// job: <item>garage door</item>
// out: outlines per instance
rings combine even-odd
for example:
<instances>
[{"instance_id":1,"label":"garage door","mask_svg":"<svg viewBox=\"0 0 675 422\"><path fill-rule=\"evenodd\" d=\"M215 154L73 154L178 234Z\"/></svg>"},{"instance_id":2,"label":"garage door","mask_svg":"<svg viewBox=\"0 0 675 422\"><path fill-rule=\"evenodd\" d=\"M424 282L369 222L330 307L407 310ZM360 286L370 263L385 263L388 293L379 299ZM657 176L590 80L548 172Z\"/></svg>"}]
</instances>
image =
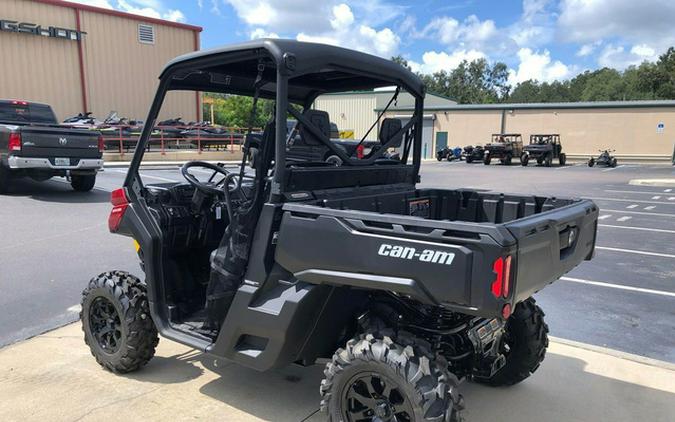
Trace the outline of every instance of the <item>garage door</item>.
<instances>
[{"instance_id":1,"label":"garage door","mask_svg":"<svg viewBox=\"0 0 675 422\"><path fill-rule=\"evenodd\" d=\"M422 159L431 158L435 158L435 153L433 147L433 116L429 116L425 115L423 119L422 144L421 155ZM396 118L400 119L404 127L407 124L410 118L408 117L393 116Z\"/></svg>"}]
</instances>

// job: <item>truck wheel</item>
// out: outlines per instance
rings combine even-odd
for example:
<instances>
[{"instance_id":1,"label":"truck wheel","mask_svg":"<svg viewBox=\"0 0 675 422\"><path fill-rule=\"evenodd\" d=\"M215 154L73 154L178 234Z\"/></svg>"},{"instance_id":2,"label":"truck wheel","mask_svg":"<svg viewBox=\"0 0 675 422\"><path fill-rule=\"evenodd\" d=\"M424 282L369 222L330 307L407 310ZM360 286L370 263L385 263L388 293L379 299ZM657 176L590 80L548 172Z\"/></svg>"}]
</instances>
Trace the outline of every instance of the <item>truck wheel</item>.
<instances>
[{"instance_id":1,"label":"truck wheel","mask_svg":"<svg viewBox=\"0 0 675 422\"><path fill-rule=\"evenodd\" d=\"M524 153L525 154L522 154L520 158L521 164L523 166L527 166L529 161L529 155Z\"/></svg>"},{"instance_id":2,"label":"truck wheel","mask_svg":"<svg viewBox=\"0 0 675 422\"><path fill-rule=\"evenodd\" d=\"M137 278L125 272L119 271L105 272L90 280L88 287L83 291L82 308L80 315L85 342L98 363L104 368L115 373L127 373L138 370L153 357L159 340L157 331L150 315L145 285Z\"/></svg>"},{"instance_id":3,"label":"truck wheel","mask_svg":"<svg viewBox=\"0 0 675 422\"><path fill-rule=\"evenodd\" d=\"M565 166L566 162L566 154L562 153L559 156L559 165L561 166Z\"/></svg>"},{"instance_id":4,"label":"truck wheel","mask_svg":"<svg viewBox=\"0 0 675 422\"><path fill-rule=\"evenodd\" d=\"M339 156L335 155L329 155L325 160L326 163L329 163L335 166L341 166L343 163L343 161Z\"/></svg>"},{"instance_id":5,"label":"truck wheel","mask_svg":"<svg viewBox=\"0 0 675 422\"><path fill-rule=\"evenodd\" d=\"M6 167L0 163L0 194L3 194L7 192L9 188L11 180L11 171Z\"/></svg>"},{"instance_id":6,"label":"truck wheel","mask_svg":"<svg viewBox=\"0 0 675 422\"><path fill-rule=\"evenodd\" d=\"M505 160L504 159L504 164L510 166L512 163L512 155L510 152L508 155L507 153Z\"/></svg>"},{"instance_id":7,"label":"truck wheel","mask_svg":"<svg viewBox=\"0 0 675 422\"><path fill-rule=\"evenodd\" d=\"M92 175L75 175L71 176L71 186L75 191L82 192L87 192L93 189L96 179L96 174Z\"/></svg>"},{"instance_id":8,"label":"truck wheel","mask_svg":"<svg viewBox=\"0 0 675 422\"><path fill-rule=\"evenodd\" d=\"M377 340L372 334L350 340L344 349L339 349L324 370L325 378L321 383L320 392L322 397L321 410L328 413L328 422L383 421L436 421L461 422L462 399L457 390L458 381L456 377L447 371L447 363L428 358L431 354L421 345L403 346L393 342L389 336Z\"/></svg>"},{"instance_id":9,"label":"truck wheel","mask_svg":"<svg viewBox=\"0 0 675 422\"><path fill-rule=\"evenodd\" d=\"M487 155L486 153L483 159L483 163L486 165L490 165L491 161L491 157L489 153Z\"/></svg>"},{"instance_id":10,"label":"truck wheel","mask_svg":"<svg viewBox=\"0 0 675 422\"><path fill-rule=\"evenodd\" d=\"M536 371L544 359L548 343L548 327L544 320L544 312L536 304L534 298L531 297L517 305L514 312L507 321L502 345L506 360L505 366L490 378L474 378L477 382L493 386L504 386L513 385L522 381Z\"/></svg>"}]
</instances>

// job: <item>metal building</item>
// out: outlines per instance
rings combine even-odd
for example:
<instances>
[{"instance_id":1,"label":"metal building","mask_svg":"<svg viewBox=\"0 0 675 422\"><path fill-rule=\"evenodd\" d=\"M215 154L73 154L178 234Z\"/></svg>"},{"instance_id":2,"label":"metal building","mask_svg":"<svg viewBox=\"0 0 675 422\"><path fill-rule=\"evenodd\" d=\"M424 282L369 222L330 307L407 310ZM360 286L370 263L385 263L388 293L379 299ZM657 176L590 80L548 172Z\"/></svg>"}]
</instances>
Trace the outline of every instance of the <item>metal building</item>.
<instances>
[{"instance_id":1,"label":"metal building","mask_svg":"<svg viewBox=\"0 0 675 422\"><path fill-rule=\"evenodd\" d=\"M101 120L113 109L121 116L144 120L157 85L158 77L164 65L173 57L199 49L201 27L155 19L81 4L55 0L0 0L0 76L0 98L18 99L51 104L60 120L83 111L90 111ZM194 93L171 93L163 108L163 117L183 117L186 121L197 120L200 113L200 97Z\"/></svg>"}]
</instances>

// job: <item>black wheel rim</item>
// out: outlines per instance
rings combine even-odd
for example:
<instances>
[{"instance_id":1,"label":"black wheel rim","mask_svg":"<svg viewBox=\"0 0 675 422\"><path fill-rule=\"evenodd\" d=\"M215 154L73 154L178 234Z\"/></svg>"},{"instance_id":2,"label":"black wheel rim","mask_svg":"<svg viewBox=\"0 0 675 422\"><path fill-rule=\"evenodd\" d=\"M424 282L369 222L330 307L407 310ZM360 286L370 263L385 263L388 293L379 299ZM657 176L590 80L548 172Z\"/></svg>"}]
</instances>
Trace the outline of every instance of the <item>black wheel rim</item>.
<instances>
[{"instance_id":1,"label":"black wheel rim","mask_svg":"<svg viewBox=\"0 0 675 422\"><path fill-rule=\"evenodd\" d=\"M347 422L414 422L414 413L410 400L403 392L400 386L390 378L378 373L358 373L344 386L342 397L343 416Z\"/></svg>"},{"instance_id":2,"label":"black wheel rim","mask_svg":"<svg viewBox=\"0 0 675 422\"><path fill-rule=\"evenodd\" d=\"M116 309L111 301L104 297L97 297L91 304L89 312L89 324L91 332L100 347L105 353L112 354L116 353L119 349L122 337L120 317Z\"/></svg>"}]
</instances>

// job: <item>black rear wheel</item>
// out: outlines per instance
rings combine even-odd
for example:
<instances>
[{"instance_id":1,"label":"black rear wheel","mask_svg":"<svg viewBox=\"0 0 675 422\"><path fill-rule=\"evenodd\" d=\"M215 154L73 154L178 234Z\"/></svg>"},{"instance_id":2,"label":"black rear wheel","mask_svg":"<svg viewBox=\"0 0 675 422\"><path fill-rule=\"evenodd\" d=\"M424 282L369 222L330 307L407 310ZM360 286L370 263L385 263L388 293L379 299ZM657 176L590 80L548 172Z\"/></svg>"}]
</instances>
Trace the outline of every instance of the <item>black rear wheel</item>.
<instances>
[{"instance_id":1,"label":"black rear wheel","mask_svg":"<svg viewBox=\"0 0 675 422\"><path fill-rule=\"evenodd\" d=\"M516 305L514 312L507 321L504 336L502 340L502 351L506 357L506 365L490 378L474 378L477 382L493 386L506 386L518 383L527 378L536 371L545 357L546 350L548 346L548 327L544 320L544 313L532 297Z\"/></svg>"},{"instance_id":2,"label":"black rear wheel","mask_svg":"<svg viewBox=\"0 0 675 422\"><path fill-rule=\"evenodd\" d=\"M512 154L510 153L509 152L506 156L505 161L504 159L504 164L510 166L512 163Z\"/></svg>"},{"instance_id":3,"label":"black rear wheel","mask_svg":"<svg viewBox=\"0 0 675 422\"><path fill-rule=\"evenodd\" d=\"M322 382L320 390L322 396L321 409L328 414L328 420L332 422L391 422L436 421L461 422L462 399L457 390L458 379L447 371L447 364L430 358L430 354L422 345L411 345L404 347L394 342L388 337L378 339L369 334L349 341L344 349L339 349L324 370L325 378Z\"/></svg>"},{"instance_id":4,"label":"black rear wheel","mask_svg":"<svg viewBox=\"0 0 675 422\"><path fill-rule=\"evenodd\" d=\"M105 272L90 280L88 287L83 292L81 318L85 342L90 348L92 354L102 367L116 373L127 373L137 370L143 366L153 357L159 340L157 331L151 318L144 284L134 276L121 271Z\"/></svg>"},{"instance_id":5,"label":"black rear wheel","mask_svg":"<svg viewBox=\"0 0 675 422\"><path fill-rule=\"evenodd\" d=\"M547 167L551 167L552 163L552 156L549 154L548 153L544 159L544 166Z\"/></svg>"},{"instance_id":6,"label":"black rear wheel","mask_svg":"<svg viewBox=\"0 0 675 422\"><path fill-rule=\"evenodd\" d=\"M520 158L521 164L523 166L527 166L529 161L529 155L525 153L523 153Z\"/></svg>"},{"instance_id":7,"label":"black rear wheel","mask_svg":"<svg viewBox=\"0 0 675 422\"><path fill-rule=\"evenodd\" d=\"M559 165L561 166L565 166L566 162L566 154L562 153L559 156Z\"/></svg>"},{"instance_id":8,"label":"black rear wheel","mask_svg":"<svg viewBox=\"0 0 675 422\"><path fill-rule=\"evenodd\" d=\"M71 185L74 190L80 192L87 192L93 189L96 179L96 175L95 174L91 175L75 175L71 176Z\"/></svg>"},{"instance_id":9,"label":"black rear wheel","mask_svg":"<svg viewBox=\"0 0 675 422\"><path fill-rule=\"evenodd\" d=\"M489 153L486 153L483 159L483 163L486 165L490 165L491 161L491 157Z\"/></svg>"},{"instance_id":10,"label":"black rear wheel","mask_svg":"<svg viewBox=\"0 0 675 422\"><path fill-rule=\"evenodd\" d=\"M0 194L6 193L9 189L9 188L11 181L12 176L11 175L11 171L6 167L0 163Z\"/></svg>"}]
</instances>

